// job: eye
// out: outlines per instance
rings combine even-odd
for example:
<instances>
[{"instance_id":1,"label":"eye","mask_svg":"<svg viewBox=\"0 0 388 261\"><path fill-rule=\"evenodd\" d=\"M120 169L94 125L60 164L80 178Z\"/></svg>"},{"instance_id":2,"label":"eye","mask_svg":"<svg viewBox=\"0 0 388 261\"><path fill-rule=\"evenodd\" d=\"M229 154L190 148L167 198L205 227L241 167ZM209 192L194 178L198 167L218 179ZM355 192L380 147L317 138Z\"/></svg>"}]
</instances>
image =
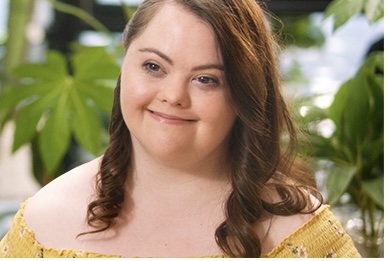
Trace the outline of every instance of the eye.
<instances>
[{"instance_id":1,"label":"eye","mask_svg":"<svg viewBox=\"0 0 388 261\"><path fill-rule=\"evenodd\" d=\"M145 69L151 72L158 72L160 70L160 66L157 65L157 64L149 62L147 62L146 64L145 62L145 66L144 64Z\"/></svg>"},{"instance_id":2,"label":"eye","mask_svg":"<svg viewBox=\"0 0 388 261\"><path fill-rule=\"evenodd\" d=\"M213 77L203 76L199 76L194 79L196 80L200 83L206 85L218 85L219 83L218 79Z\"/></svg>"},{"instance_id":3,"label":"eye","mask_svg":"<svg viewBox=\"0 0 388 261\"><path fill-rule=\"evenodd\" d=\"M157 64L153 62L146 62L143 64L143 68L145 72L155 77L163 77L165 76L165 72L160 65Z\"/></svg>"}]
</instances>

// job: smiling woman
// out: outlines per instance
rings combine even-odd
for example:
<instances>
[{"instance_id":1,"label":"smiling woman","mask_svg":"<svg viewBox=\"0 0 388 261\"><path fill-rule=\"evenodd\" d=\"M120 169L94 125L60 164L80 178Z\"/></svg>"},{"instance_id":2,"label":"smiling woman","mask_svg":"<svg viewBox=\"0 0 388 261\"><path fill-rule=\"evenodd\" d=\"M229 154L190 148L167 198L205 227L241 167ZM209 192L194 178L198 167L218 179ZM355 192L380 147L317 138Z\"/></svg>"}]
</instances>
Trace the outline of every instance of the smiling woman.
<instances>
[{"instance_id":1,"label":"smiling woman","mask_svg":"<svg viewBox=\"0 0 388 261\"><path fill-rule=\"evenodd\" d=\"M104 155L61 176L46 186L22 205L9 232L0 243L0 257L136 257L359 257L350 238L327 207L322 205L321 198L311 174L294 161L297 134L280 91L275 42L269 29L264 11L254 0L145 0L124 30L125 55L116 87L110 127L110 143ZM282 138L288 136L289 146L283 147Z\"/></svg>"},{"instance_id":2,"label":"smiling woman","mask_svg":"<svg viewBox=\"0 0 388 261\"><path fill-rule=\"evenodd\" d=\"M121 105L123 117L126 124L131 131L131 139L133 143L134 151L147 151L144 155L149 161L153 160L168 159L173 164L185 165L186 171L201 173L200 169L221 169L221 173L214 173L218 176L226 171L216 165L223 165L226 159L226 147L230 130L235 120L236 115L229 102L226 93L226 81L223 63L217 44L215 36L210 26L194 15L187 15L186 9L182 6L169 4L157 12L143 32L129 45L123 62L121 80ZM145 167L150 168L150 163Z\"/></svg>"}]
</instances>

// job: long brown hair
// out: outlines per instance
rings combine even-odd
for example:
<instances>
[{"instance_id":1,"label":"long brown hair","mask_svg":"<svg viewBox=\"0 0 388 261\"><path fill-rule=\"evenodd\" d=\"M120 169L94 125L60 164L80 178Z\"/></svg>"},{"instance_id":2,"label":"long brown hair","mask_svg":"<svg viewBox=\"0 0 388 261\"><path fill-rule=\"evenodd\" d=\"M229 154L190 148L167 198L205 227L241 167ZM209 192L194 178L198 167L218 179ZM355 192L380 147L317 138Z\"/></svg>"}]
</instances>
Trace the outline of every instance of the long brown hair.
<instances>
[{"instance_id":1,"label":"long brown hair","mask_svg":"<svg viewBox=\"0 0 388 261\"><path fill-rule=\"evenodd\" d=\"M213 27L220 48L224 63L228 86L227 95L237 114L237 119L233 127L229 147L229 154L231 165L231 178L232 190L226 203L225 212L226 218L215 231L216 241L223 252L229 257L259 257L261 253L261 244L256 232L255 227L265 211L278 215L290 215L298 213L310 213L318 207L311 206L307 191L320 198L312 175L303 169L297 167L294 158L297 147L297 132L281 93L280 75L278 71L277 57L278 47L267 21L267 14L262 7L253 0L145 0L125 28L123 39L125 50L133 40L142 32L161 5L167 1L176 3L183 6ZM88 233L101 232L112 227L119 216L124 197L124 185L131 168L132 149L130 133L123 119L120 102L120 78L116 87L110 127L110 142L103 157L97 178L96 199L89 204L87 214L88 224L96 229ZM273 202L263 197L271 189L280 196L280 201Z\"/></svg>"}]
</instances>

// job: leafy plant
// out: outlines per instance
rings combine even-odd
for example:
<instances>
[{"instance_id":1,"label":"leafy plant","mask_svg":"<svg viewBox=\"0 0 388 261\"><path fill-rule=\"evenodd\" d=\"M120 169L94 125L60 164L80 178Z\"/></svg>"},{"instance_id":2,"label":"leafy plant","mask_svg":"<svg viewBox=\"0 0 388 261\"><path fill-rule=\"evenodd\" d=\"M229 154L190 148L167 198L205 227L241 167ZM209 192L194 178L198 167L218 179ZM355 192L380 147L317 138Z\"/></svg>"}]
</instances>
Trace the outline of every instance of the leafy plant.
<instances>
[{"instance_id":1,"label":"leafy plant","mask_svg":"<svg viewBox=\"0 0 388 261\"><path fill-rule=\"evenodd\" d=\"M360 209L363 226L363 234L365 239L375 240L381 236L376 219L376 211L380 210L383 214L384 206L384 56L383 52L373 52L365 60L355 75L340 86L331 105L327 110L311 106L302 119L303 125L307 131L312 150L310 154L321 160L330 163L326 183L328 194L328 204L335 205L343 194L350 195L351 202ZM383 0L335 0L327 7L326 16L335 15L335 29L337 29L353 16L359 12L363 11L371 23L383 17ZM319 123L330 122L334 127L334 132L328 135L319 131ZM369 246L370 258L380 253L372 253L376 246Z\"/></svg>"},{"instance_id":2,"label":"leafy plant","mask_svg":"<svg viewBox=\"0 0 388 261\"><path fill-rule=\"evenodd\" d=\"M352 203L356 205L361 210L364 236L372 239L380 236L377 228L376 211L384 209L384 106L383 74L384 70L383 53L377 52L369 56L353 78L345 82L339 89L332 104L327 111L316 109L310 111L322 118L318 118L308 114L305 127L308 131L309 141L313 150L309 152L319 160L331 161L326 181L326 187L328 191L328 203L332 205L336 204L342 195L346 193L350 195ZM316 125L329 119L335 126L335 130L331 136L326 137L317 131Z\"/></svg>"},{"instance_id":3,"label":"leafy plant","mask_svg":"<svg viewBox=\"0 0 388 261\"><path fill-rule=\"evenodd\" d=\"M336 30L346 23L347 21L355 15L363 12L370 22L375 22L379 20L384 17L384 0L335 0L330 3L326 9L325 13L326 17L335 16L334 30Z\"/></svg>"},{"instance_id":4,"label":"leafy plant","mask_svg":"<svg viewBox=\"0 0 388 261\"><path fill-rule=\"evenodd\" d=\"M75 147L85 150L93 155L100 154L107 143L107 129L104 125L110 114L113 97L113 91L119 71L119 67L116 61L122 54L122 50L116 48L113 35L106 27L90 14L75 6L56 0L48 0L53 8L59 11L79 18L95 30L103 34L113 41L110 46L102 47L81 47L77 42L69 58L54 50L47 50L45 62L41 63L21 63L21 56L25 48L21 37L9 37L5 43L7 48L4 58L4 67L0 79L0 133L7 122L13 122L15 126L13 146L13 152L17 151L23 144L31 144L31 151L35 177L43 185L62 173L61 167L65 155ZM27 19L18 19L30 17L29 1L11 1L10 6L10 14L8 24L10 36L21 36L17 32L26 30ZM129 6L120 2L125 16L128 20L137 8L134 6ZM20 20L24 23L13 23ZM114 52L107 51L113 48Z\"/></svg>"},{"instance_id":5,"label":"leafy plant","mask_svg":"<svg viewBox=\"0 0 388 261\"><path fill-rule=\"evenodd\" d=\"M310 139L314 149L313 153L318 157L329 160L336 164L329 173L327 184L329 191L328 200L329 204L335 204L346 191L350 193L355 203L363 209L367 209L373 206L384 208L383 201L383 169L384 119L383 113L384 103L383 76L384 66L382 53L378 52L368 57L355 76L343 84L336 94L333 102L327 112L327 116L335 125L335 132L328 138L310 129Z\"/></svg>"},{"instance_id":6,"label":"leafy plant","mask_svg":"<svg viewBox=\"0 0 388 261\"><path fill-rule=\"evenodd\" d=\"M19 84L8 89L0 97L0 111L3 115L7 115L6 120L14 117L15 125L13 151L17 150L24 144L30 142L36 137L38 138L38 146L44 169L50 173L54 172L63 158L70 144L72 137L89 152L95 155L101 152L103 146L102 141L105 130L98 112L110 113L113 97L113 90L114 82L118 75L119 71L115 56L109 53L103 47L84 47L72 55L69 69L65 57L60 53L52 50L48 52L44 63L37 63L21 64L13 70L19 80Z\"/></svg>"},{"instance_id":7,"label":"leafy plant","mask_svg":"<svg viewBox=\"0 0 388 261\"><path fill-rule=\"evenodd\" d=\"M313 46L320 46L324 43L325 39L322 31L320 27L314 25L309 14L305 14L301 15L283 15L278 19L271 18L271 25L274 29L275 32L280 32L278 37L281 42L283 46L296 46L306 48Z\"/></svg>"}]
</instances>

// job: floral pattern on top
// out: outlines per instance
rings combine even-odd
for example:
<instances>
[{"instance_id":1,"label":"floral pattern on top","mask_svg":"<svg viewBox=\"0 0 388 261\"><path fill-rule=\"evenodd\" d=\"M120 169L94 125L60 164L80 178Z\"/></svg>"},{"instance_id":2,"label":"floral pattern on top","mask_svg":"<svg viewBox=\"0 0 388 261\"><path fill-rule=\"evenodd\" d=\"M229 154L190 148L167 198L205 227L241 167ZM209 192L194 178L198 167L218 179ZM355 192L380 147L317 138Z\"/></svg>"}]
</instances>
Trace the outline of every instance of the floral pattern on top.
<instances>
[{"instance_id":1,"label":"floral pattern on top","mask_svg":"<svg viewBox=\"0 0 388 261\"><path fill-rule=\"evenodd\" d=\"M330 258L347 257L361 257L348 234L346 234L342 226L329 209L329 206L325 206L322 211L317 214L305 224L283 240L280 244L267 254L262 256L266 258L306 258L308 257L315 258L332 257ZM0 257L49 257L53 258L60 257L83 258L89 257L96 258L120 257L122 256L88 252L84 250L74 249L58 249L48 248L40 244L35 238L34 232L26 225L23 216L25 206L28 201L24 201L21 205L8 232L0 242ZM201 256L207 258L221 258L227 256L221 255Z\"/></svg>"}]
</instances>

